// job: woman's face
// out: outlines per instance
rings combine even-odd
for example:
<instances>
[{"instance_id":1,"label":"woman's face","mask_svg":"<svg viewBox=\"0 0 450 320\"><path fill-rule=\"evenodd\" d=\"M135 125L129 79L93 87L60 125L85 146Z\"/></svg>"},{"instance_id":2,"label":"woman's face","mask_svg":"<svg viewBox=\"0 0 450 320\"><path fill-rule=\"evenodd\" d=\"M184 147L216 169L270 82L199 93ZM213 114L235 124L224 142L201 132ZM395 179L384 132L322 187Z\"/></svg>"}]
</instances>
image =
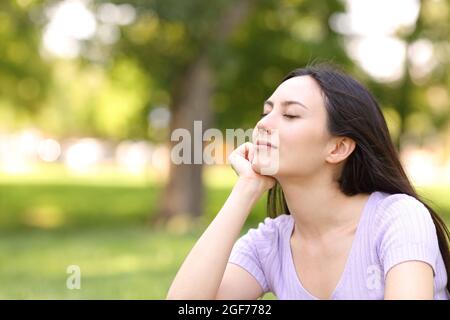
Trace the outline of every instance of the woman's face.
<instances>
[{"instance_id":1,"label":"woman's face","mask_svg":"<svg viewBox=\"0 0 450 320\"><path fill-rule=\"evenodd\" d=\"M253 142L255 146L255 155L252 162L253 168L257 172L275 177L290 176L312 176L324 167L330 136L326 128L327 118L324 101L320 88L313 78L309 76L300 76L291 78L280 84L264 104L263 111L264 116L258 122L253 133ZM263 143L268 141L275 146L271 147L257 144Z\"/></svg>"}]
</instances>

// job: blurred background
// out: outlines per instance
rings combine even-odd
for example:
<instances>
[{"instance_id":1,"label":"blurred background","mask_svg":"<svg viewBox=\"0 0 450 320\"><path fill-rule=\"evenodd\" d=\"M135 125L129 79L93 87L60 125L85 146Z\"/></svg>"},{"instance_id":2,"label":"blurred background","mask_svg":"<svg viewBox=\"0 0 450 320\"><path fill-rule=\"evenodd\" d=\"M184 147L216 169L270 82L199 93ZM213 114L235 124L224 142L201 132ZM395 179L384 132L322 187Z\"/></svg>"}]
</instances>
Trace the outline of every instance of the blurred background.
<instances>
[{"instance_id":1,"label":"blurred background","mask_svg":"<svg viewBox=\"0 0 450 320\"><path fill-rule=\"evenodd\" d=\"M229 165L175 165L170 163L171 133L176 128L192 129L194 119L202 121L203 129L253 128L262 110L262 104L289 70L317 61L328 61L338 64L369 87L379 101L405 168L417 189L446 220L450 222L450 5L448 0L331 0L325 1L303 0L141 0L119 1L82 0L47 1L31 0L2 0L0 4L0 299L163 299L177 270L196 240L224 203L236 178ZM264 197L256 205L242 233L255 226L266 216ZM71 289L67 287L69 265L80 266L81 289ZM214 156L223 164L232 147L225 145Z\"/></svg>"}]
</instances>

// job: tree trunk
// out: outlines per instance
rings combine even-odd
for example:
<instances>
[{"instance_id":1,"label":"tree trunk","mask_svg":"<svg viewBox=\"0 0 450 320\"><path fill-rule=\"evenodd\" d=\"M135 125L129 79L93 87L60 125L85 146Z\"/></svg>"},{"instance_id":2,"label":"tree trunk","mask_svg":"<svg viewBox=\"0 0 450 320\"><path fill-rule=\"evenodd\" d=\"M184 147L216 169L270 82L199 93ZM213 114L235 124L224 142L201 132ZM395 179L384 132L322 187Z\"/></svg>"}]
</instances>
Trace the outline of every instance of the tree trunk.
<instances>
[{"instance_id":1,"label":"tree trunk","mask_svg":"<svg viewBox=\"0 0 450 320\"><path fill-rule=\"evenodd\" d=\"M211 67L206 55L200 55L179 77L174 87L174 91L172 96L173 100L171 108L172 116L170 127L171 134L175 129L182 128L186 129L190 132L191 140L191 164L176 164L171 160L169 179L168 183L163 193L158 211L153 222L158 223L165 223L176 215L183 214L193 217L197 217L201 215L203 211L203 201L202 164L194 164L194 145L202 143L202 139L194 136L194 121L201 121L203 131L210 127L212 122L212 114L210 106L210 102L213 88L213 78ZM170 141L171 150L180 141Z\"/></svg>"},{"instance_id":2,"label":"tree trunk","mask_svg":"<svg viewBox=\"0 0 450 320\"><path fill-rule=\"evenodd\" d=\"M191 134L191 151L195 150L193 145L201 143L201 154L203 154L203 143L202 138L204 130L208 129L213 123L213 116L210 104L214 88L214 72L209 60L208 47L222 45L239 24L248 14L252 0L241 0L233 2L220 18L217 24L203 43L203 49L199 49L199 54L180 75L175 83L172 93L172 102L171 109L172 115L170 129L171 134L175 129L182 128L187 129ZM173 218L181 215L192 218L198 218L203 214L204 194L202 179L203 159L200 164L194 164L194 152L192 152L191 164L175 164L171 161L170 166L169 181L164 191L156 214L152 220L153 224L164 225ZM194 121L202 121L202 128L201 137L194 137ZM170 142L171 150L180 141Z\"/></svg>"}]
</instances>

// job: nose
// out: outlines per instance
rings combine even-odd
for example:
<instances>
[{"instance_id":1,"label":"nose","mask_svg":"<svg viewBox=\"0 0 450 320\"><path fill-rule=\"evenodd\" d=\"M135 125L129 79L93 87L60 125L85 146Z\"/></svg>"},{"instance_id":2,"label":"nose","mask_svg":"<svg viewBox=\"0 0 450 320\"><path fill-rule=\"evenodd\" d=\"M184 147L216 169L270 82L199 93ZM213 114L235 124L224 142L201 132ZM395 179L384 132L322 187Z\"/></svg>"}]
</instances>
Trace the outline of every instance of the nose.
<instances>
[{"instance_id":1,"label":"nose","mask_svg":"<svg viewBox=\"0 0 450 320\"><path fill-rule=\"evenodd\" d=\"M258 132L260 132L266 134L271 134L273 131L273 129L270 125L266 118L262 118L257 124L256 127Z\"/></svg>"}]
</instances>

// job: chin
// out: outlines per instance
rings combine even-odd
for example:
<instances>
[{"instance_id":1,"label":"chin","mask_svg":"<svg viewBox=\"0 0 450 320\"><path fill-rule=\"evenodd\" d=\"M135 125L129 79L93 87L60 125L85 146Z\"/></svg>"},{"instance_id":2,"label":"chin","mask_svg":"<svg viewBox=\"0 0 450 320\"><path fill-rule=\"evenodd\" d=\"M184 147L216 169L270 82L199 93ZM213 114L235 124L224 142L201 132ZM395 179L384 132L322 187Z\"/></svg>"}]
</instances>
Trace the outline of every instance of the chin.
<instances>
[{"instance_id":1,"label":"chin","mask_svg":"<svg viewBox=\"0 0 450 320\"><path fill-rule=\"evenodd\" d=\"M279 173L279 167L270 162L267 162L261 163L258 161L252 163L252 169L257 173L263 175L270 176L276 178L276 177Z\"/></svg>"}]
</instances>

